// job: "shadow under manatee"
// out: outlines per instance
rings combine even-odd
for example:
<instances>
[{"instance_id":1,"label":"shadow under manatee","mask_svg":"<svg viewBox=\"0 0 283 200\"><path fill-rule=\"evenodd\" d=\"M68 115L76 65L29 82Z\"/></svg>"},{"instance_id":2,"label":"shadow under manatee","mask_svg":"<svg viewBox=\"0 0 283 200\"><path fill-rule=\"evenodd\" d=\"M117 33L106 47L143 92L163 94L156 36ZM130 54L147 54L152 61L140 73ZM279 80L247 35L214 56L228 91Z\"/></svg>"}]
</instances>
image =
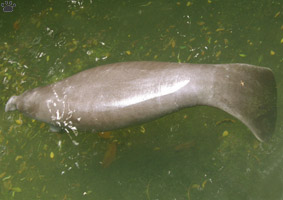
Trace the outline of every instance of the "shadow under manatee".
<instances>
[{"instance_id":1,"label":"shadow under manatee","mask_svg":"<svg viewBox=\"0 0 283 200\"><path fill-rule=\"evenodd\" d=\"M180 120L188 110L185 110L178 113L144 125L146 130L145 134L136 134L131 140L133 144L131 147L123 148L123 144L117 144L117 156L115 161L113 161L109 167L105 168L95 162L90 162L88 165L89 171L87 184L91 185L91 187L99 190L99 194L103 197L117 199L121 198L126 199L139 196L141 200L147 197L146 190L151 190L150 198L163 198L167 199L167 196L183 198L190 185L195 182L209 172L207 164L211 159L213 152L215 152L219 146L220 141L218 135L213 133L217 132L217 127L209 130L203 126L195 126L195 121L198 124L204 124L207 119L199 114L194 116L189 120ZM190 113L202 111L208 107L198 108L190 110ZM111 193L107 192L104 188L111 188ZM212 108L208 108L213 112L217 109ZM181 129L174 130L177 126ZM176 125L177 120L179 125Z\"/></svg>"},{"instance_id":2,"label":"shadow under manatee","mask_svg":"<svg viewBox=\"0 0 283 200\"><path fill-rule=\"evenodd\" d=\"M229 198L236 199L239 197L250 199L260 193L264 196L268 196L268 192L264 191L256 192L263 188L267 184L264 180L270 180L270 176L267 178L260 178L257 171L258 161L254 158L254 154L261 149L254 149L254 145L259 144L245 125L231 117L230 115L214 108L206 107L197 107L184 110L161 119L144 125L146 132L144 133L135 134L131 139L132 145L128 148L123 142L117 145L117 153L116 158L108 167L104 168L96 162L89 161L88 166L89 170L87 176L87 185L98 190L99 196L115 199L130 199L137 196L141 199L146 199L149 192L150 199L161 199L188 198L188 190L193 186L200 185L200 189L191 189L191 197L199 197L215 199ZM241 188L238 184L242 180L248 185ZM229 136L222 136L225 130L229 131ZM189 120L183 120L183 115L189 115ZM251 174L245 171L251 167ZM271 190L275 191L281 184ZM229 119L234 122L227 121L222 119ZM134 127L130 130L138 129L138 127ZM259 184L252 184L255 180ZM233 195L237 190L239 194ZM106 188L112 190L109 193ZM277 193L270 196L278 196ZM221 120L222 124L218 125Z\"/></svg>"},{"instance_id":3,"label":"shadow under manatee","mask_svg":"<svg viewBox=\"0 0 283 200\"><path fill-rule=\"evenodd\" d=\"M159 120L145 124L144 126L147 131L143 134L136 134L131 140L133 144L128 148L118 151L118 157L109 167L109 171L114 168L117 174L122 173L129 174L134 173L135 175L150 176L153 174L168 172L170 170L178 169L178 167L189 167L200 166L200 162L203 162L210 158L212 153L216 151L221 141L217 132L219 132L219 127L213 126L214 120L210 120L213 127L209 129L205 126L207 122L207 117L199 114L208 110L208 118L210 114L218 109L206 107L195 107L197 108L186 109L180 112L166 116ZM183 117L188 111L188 109L191 116L189 120L184 120ZM216 115L225 113L222 111L217 111ZM121 149L118 144L117 149Z\"/></svg>"}]
</instances>

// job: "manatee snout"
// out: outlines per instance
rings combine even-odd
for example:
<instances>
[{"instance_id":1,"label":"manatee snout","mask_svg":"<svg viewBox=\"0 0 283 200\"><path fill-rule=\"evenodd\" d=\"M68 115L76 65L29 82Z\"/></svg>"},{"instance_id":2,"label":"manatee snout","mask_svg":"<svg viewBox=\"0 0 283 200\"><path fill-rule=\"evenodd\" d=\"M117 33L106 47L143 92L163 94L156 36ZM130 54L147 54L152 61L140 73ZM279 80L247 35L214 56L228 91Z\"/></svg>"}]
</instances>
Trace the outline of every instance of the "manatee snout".
<instances>
[{"instance_id":1,"label":"manatee snout","mask_svg":"<svg viewBox=\"0 0 283 200\"><path fill-rule=\"evenodd\" d=\"M10 97L10 98L6 104L5 108L5 112L13 111L17 110L17 108L16 101L18 96L14 96Z\"/></svg>"}]
</instances>

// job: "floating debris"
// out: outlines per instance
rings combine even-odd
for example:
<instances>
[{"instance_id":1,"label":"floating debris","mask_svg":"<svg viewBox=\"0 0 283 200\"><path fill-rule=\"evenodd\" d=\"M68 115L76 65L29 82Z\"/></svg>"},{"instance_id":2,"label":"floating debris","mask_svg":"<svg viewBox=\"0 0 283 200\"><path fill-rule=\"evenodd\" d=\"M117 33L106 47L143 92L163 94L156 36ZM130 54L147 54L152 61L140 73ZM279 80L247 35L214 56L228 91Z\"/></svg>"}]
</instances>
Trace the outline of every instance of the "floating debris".
<instances>
[{"instance_id":1,"label":"floating debris","mask_svg":"<svg viewBox=\"0 0 283 200\"><path fill-rule=\"evenodd\" d=\"M272 49L270 52L270 56L271 54L272 56L276 54L275 53Z\"/></svg>"},{"instance_id":2,"label":"floating debris","mask_svg":"<svg viewBox=\"0 0 283 200\"><path fill-rule=\"evenodd\" d=\"M146 130L145 130L144 126L141 126L140 129L141 133L145 133Z\"/></svg>"},{"instance_id":3,"label":"floating debris","mask_svg":"<svg viewBox=\"0 0 283 200\"><path fill-rule=\"evenodd\" d=\"M8 180L12 177L10 176L8 176L6 177L5 177L1 180L4 181Z\"/></svg>"},{"instance_id":4,"label":"floating debris","mask_svg":"<svg viewBox=\"0 0 283 200\"><path fill-rule=\"evenodd\" d=\"M6 172L4 172L0 174L0 179L4 177L6 174Z\"/></svg>"},{"instance_id":5,"label":"floating debris","mask_svg":"<svg viewBox=\"0 0 283 200\"><path fill-rule=\"evenodd\" d=\"M101 132L97 134L102 138L107 139L112 139L114 136L113 137L111 132Z\"/></svg>"},{"instance_id":6,"label":"floating debris","mask_svg":"<svg viewBox=\"0 0 283 200\"><path fill-rule=\"evenodd\" d=\"M20 20L19 19L17 20L13 23L13 27L16 32L20 27Z\"/></svg>"},{"instance_id":7,"label":"floating debris","mask_svg":"<svg viewBox=\"0 0 283 200\"><path fill-rule=\"evenodd\" d=\"M150 0L148 3L141 5L141 7L145 7L151 5L152 3Z\"/></svg>"},{"instance_id":8,"label":"floating debris","mask_svg":"<svg viewBox=\"0 0 283 200\"><path fill-rule=\"evenodd\" d=\"M217 59L221 54L223 52L219 51L218 51L215 56Z\"/></svg>"},{"instance_id":9,"label":"floating debris","mask_svg":"<svg viewBox=\"0 0 283 200\"><path fill-rule=\"evenodd\" d=\"M251 47L253 44L253 42L249 40L247 40L247 42Z\"/></svg>"},{"instance_id":10,"label":"floating debris","mask_svg":"<svg viewBox=\"0 0 283 200\"><path fill-rule=\"evenodd\" d=\"M196 189L200 189L202 187L198 184L194 184L190 187Z\"/></svg>"},{"instance_id":11,"label":"floating debris","mask_svg":"<svg viewBox=\"0 0 283 200\"><path fill-rule=\"evenodd\" d=\"M23 123L21 119L17 119L19 120L16 120L16 124L18 125L22 125Z\"/></svg>"},{"instance_id":12,"label":"floating debris","mask_svg":"<svg viewBox=\"0 0 283 200\"><path fill-rule=\"evenodd\" d=\"M175 151L188 150L195 146L195 142L194 141L191 141L187 142L180 144L176 146L175 145L175 149L174 147Z\"/></svg>"},{"instance_id":13,"label":"floating debris","mask_svg":"<svg viewBox=\"0 0 283 200\"><path fill-rule=\"evenodd\" d=\"M53 159L55 155L54 154L52 151L50 154L50 158Z\"/></svg>"},{"instance_id":14,"label":"floating debris","mask_svg":"<svg viewBox=\"0 0 283 200\"><path fill-rule=\"evenodd\" d=\"M175 40L173 38L170 40L170 44L172 48L175 48L176 44Z\"/></svg>"},{"instance_id":15,"label":"floating debris","mask_svg":"<svg viewBox=\"0 0 283 200\"><path fill-rule=\"evenodd\" d=\"M19 155L17 157L16 155L15 161L18 161L19 159L23 159L23 156Z\"/></svg>"},{"instance_id":16,"label":"floating debris","mask_svg":"<svg viewBox=\"0 0 283 200\"><path fill-rule=\"evenodd\" d=\"M152 150L157 151L158 151L162 148L159 147L156 147Z\"/></svg>"},{"instance_id":17,"label":"floating debris","mask_svg":"<svg viewBox=\"0 0 283 200\"><path fill-rule=\"evenodd\" d=\"M18 170L18 174L20 174L25 171L27 170L27 165L26 161L24 161L20 164L19 168L21 169Z\"/></svg>"},{"instance_id":18,"label":"floating debris","mask_svg":"<svg viewBox=\"0 0 283 200\"><path fill-rule=\"evenodd\" d=\"M222 134L223 138L224 137L228 136L229 133L226 129Z\"/></svg>"},{"instance_id":19,"label":"floating debris","mask_svg":"<svg viewBox=\"0 0 283 200\"><path fill-rule=\"evenodd\" d=\"M276 18L280 15L280 11L275 14L274 18Z\"/></svg>"},{"instance_id":20,"label":"floating debris","mask_svg":"<svg viewBox=\"0 0 283 200\"><path fill-rule=\"evenodd\" d=\"M206 178L206 181L205 179L201 185L203 189L204 189L206 185L208 180Z\"/></svg>"},{"instance_id":21,"label":"floating debris","mask_svg":"<svg viewBox=\"0 0 283 200\"><path fill-rule=\"evenodd\" d=\"M20 187L14 187L10 189L12 190L11 191L17 192L21 192L22 191Z\"/></svg>"},{"instance_id":22,"label":"floating debris","mask_svg":"<svg viewBox=\"0 0 283 200\"><path fill-rule=\"evenodd\" d=\"M108 147L106 153L105 152L104 157L102 162L102 166L105 168L110 166L110 165L115 159L116 158L117 146L116 142L112 142L111 144L108 144Z\"/></svg>"},{"instance_id":23,"label":"floating debris","mask_svg":"<svg viewBox=\"0 0 283 200\"><path fill-rule=\"evenodd\" d=\"M188 7L192 5L192 4L189 0L186 5Z\"/></svg>"},{"instance_id":24,"label":"floating debris","mask_svg":"<svg viewBox=\"0 0 283 200\"><path fill-rule=\"evenodd\" d=\"M226 30L223 28L218 28L217 27L216 32L220 32Z\"/></svg>"},{"instance_id":25,"label":"floating debris","mask_svg":"<svg viewBox=\"0 0 283 200\"><path fill-rule=\"evenodd\" d=\"M44 128L45 127L45 123L41 123L40 125L40 129Z\"/></svg>"},{"instance_id":26,"label":"floating debris","mask_svg":"<svg viewBox=\"0 0 283 200\"><path fill-rule=\"evenodd\" d=\"M229 42L228 39L225 38L224 40L224 44L227 45L228 45Z\"/></svg>"},{"instance_id":27,"label":"floating debris","mask_svg":"<svg viewBox=\"0 0 283 200\"><path fill-rule=\"evenodd\" d=\"M237 120L229 119L223 119L223 120L216 122L216 126L220 125L224 123L235 123L236 121Z\"/></svg>"},{"instance_id":28,"label":"floating debris","mask_svg":"<svg viewBox=\"0 0 283 200\"><path fill-rule=\"evenodd\" d=\"M149 191L150 184L152 180L153 179L149 180L148 184L147 184L145 192L147 197L147 200L150 200L150 196Z\"/></svg>"}]
</instances>

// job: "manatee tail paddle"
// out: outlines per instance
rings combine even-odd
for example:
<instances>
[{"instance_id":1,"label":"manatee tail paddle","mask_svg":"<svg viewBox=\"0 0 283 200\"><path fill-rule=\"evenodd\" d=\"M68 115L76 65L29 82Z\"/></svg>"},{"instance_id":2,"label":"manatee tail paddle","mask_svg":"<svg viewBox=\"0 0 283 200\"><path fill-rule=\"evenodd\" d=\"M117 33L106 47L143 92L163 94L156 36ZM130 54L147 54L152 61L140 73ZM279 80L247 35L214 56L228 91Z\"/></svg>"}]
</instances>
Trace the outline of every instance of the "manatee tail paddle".
<instances>
[{"instance_id":1,"label":"manatee tail paddle","mask_svg":"<svg viewBox=\"0 0 283 200\"><path fill-rule=\"evenodd\" d=\"M229 64L229 66L222 70L216 72L215 78L221 80L216 80L214 86L216 90L214 95L218 95L217 101L208 103L229 113L240 120L242 122L249 128L258 140L263 141L267 141L273 134L275 127L277 115L277 95L276 84L273 73L270 69L246 64Z\"/></svg>"}]
</instances>

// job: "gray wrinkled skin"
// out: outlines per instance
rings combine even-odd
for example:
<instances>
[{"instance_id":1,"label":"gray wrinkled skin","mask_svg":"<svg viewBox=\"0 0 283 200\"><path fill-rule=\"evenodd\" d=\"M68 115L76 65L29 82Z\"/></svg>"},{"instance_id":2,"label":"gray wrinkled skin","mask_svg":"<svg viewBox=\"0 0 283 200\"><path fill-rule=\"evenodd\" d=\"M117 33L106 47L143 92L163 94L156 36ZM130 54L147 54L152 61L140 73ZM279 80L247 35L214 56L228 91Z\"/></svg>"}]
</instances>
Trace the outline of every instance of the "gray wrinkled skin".
<instances>
[{"instance_id":1,"label":"gray wrinkled skin","mask_svg":"<svg viewBox=\"0 0 283 200\"><path fill-rule=\"evenodd\" d=\"M184 64L160 62L126 62L106 65L89 69L81 72L63 80L44 87L35 88L20 95L11 97L6 105L5 111L18 110L31 117L60 128L74 130L79 129L101 131L108 131L146 122L190 106L205 105L216 107L229 113L244 123L260 141L265 141L271 136L274 130L276 119L276 86L273 74L270 69L246 64Z\"/></svg>"}]
</instances>

